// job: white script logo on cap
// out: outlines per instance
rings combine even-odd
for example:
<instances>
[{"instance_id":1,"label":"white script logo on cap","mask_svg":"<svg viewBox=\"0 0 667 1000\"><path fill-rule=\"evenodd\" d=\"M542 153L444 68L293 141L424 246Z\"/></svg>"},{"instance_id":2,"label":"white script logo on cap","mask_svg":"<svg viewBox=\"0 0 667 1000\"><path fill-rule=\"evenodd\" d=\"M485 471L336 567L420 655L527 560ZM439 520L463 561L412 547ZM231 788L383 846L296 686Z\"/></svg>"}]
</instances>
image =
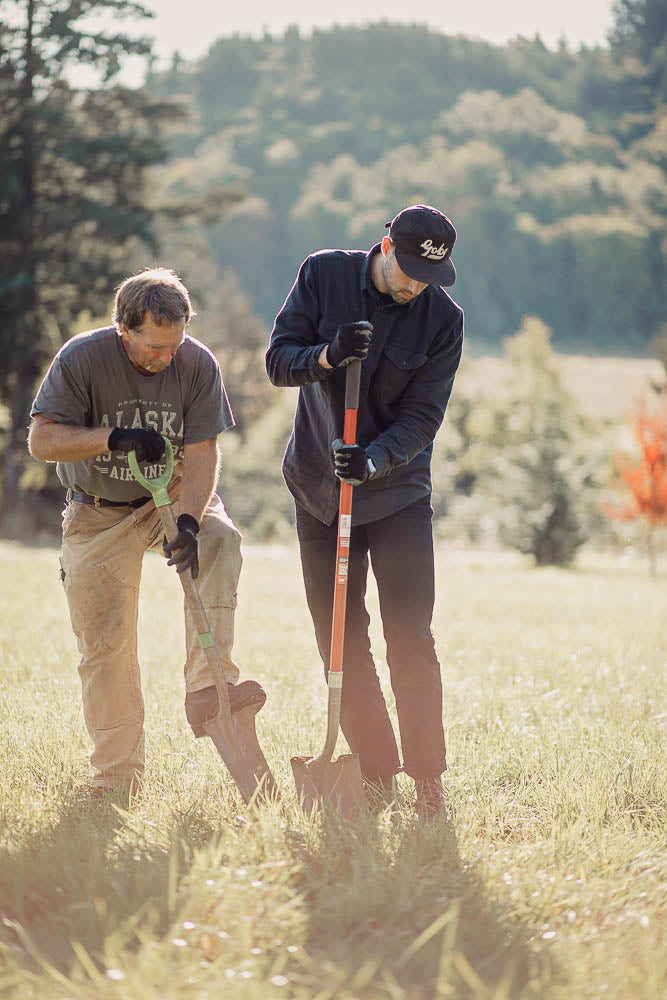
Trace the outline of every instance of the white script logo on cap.
<instances>
[{"instance_id":1,"label":"white script logo on cap","mask_svg":"<svg viewBox=\"0 0 667 1000\"><path fill-rule=\"evenodd\" d=\"M438 247L434 247L431 238L421 244L421 248L425 251L421 256L431 260L442 260L447 254L448 250L443 243Z\"/></svg>"}]
</instances>

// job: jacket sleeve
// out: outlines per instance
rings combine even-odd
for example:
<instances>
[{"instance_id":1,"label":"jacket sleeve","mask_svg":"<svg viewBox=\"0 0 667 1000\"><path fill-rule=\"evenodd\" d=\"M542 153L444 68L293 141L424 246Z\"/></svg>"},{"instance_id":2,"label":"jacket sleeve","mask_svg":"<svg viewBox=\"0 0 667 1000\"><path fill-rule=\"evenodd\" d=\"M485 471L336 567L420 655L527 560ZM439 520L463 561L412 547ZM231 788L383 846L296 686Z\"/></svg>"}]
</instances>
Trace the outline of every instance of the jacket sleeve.
<instances>
[{"instance_id":1,"label":"jacket sleeve","mask_svg":"<svg viewBox=\"0 0 667 1000\"><path fill-rule=\"evenodd\" d=\"M266 357L267 375L274 386L303 386L325 379L329 372L318 364L317 359L325 344L317 342L320 317L317 268L315 261L309 256L301 266L295 282L275 320Z\"/></svg>"},{"instance_id":2,"label":"jacket sleeve","mask_svg":"<svg viewBox=\"0 0 667 1000\"><path fill-rule=\"evenodd\" d=\"M443 420L461 357L463 342L463 313L459 309L454 320L436 341L427 361L415 374L401 397L396 418L366 449L376 468L375 478L386 476L396 468L407 464L432 443Z\"/></svg>"}]
</instances>

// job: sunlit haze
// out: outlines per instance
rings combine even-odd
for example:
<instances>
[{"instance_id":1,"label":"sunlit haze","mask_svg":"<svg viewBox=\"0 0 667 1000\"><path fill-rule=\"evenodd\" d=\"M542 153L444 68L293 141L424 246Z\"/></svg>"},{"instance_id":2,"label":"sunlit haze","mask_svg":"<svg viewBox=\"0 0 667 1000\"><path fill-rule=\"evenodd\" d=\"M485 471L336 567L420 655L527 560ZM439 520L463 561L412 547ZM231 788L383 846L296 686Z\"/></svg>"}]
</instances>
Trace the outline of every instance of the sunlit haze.
<instances>
[{"instance_id":1,"label":"sunlit haze","mask_svg":"<svg viewBox=\"0 0 667 1000\"><path fill-rule=\"evenodd\" d=\"M465 4L444 3L440 0L427 0L415 6L400 0L339 0L334 4L313 4L311 0L284 0L279 4L265 0L252 0L242 4L212 3L208 0L189 0L185 5L179 0L148 0L145 6L156 14L152 22L142 22L141 30L155 37L154 50L160 59L167 59L175 50L187 59L198 58L219 37L237 33L259 37L265 30L274 35L283 33L287 26L294 24L305 33L334 25L361 25L385 19L392 22L425 24L434 30L448 34L463 34L500 44L518 35L533 38L537 32L548 47L553 47L564 37L570 47L603 44L612 23L612 0L561 0L558 4L521 0L509 0L501 5L495 0L466 0Z\"/></svg>"}]
</instances>

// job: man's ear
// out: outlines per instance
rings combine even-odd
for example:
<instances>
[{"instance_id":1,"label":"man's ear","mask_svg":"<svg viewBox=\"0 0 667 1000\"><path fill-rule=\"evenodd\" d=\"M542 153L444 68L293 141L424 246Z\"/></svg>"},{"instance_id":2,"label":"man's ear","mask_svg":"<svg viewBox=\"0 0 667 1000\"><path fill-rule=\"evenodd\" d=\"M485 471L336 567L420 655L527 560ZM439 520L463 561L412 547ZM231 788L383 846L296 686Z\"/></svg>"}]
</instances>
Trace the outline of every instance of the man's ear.
<instances>
[{"instance_id":1,"label":"man's ear","mask_svg":"<svg viewBox=\"0 0 667 1000\"><path fill-rule=\"evenodd\" d=\"M385 235L382 240L381 245L381 251L384 257L387 257L394 244L391 238L387 235Z\"/></svg>"}]
</instances>

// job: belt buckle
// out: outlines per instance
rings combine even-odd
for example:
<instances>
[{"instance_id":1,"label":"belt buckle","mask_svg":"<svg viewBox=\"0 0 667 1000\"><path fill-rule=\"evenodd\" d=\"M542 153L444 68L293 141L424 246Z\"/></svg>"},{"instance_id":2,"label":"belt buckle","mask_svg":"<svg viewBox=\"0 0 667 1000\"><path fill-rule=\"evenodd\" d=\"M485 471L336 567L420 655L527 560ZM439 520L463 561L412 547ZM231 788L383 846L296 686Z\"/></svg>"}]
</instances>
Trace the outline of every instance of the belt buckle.
<instances>
[{"instance_id":1,"label":"belt buckle","mask_svg":"<svg viewBox=\"0 0 667 1000\"><path fill-rule=\"evenodd\" d=\"M98 509L102 507L100 497L96 496L93 496L93 506Z\"/></svg>"}]
</instances>

